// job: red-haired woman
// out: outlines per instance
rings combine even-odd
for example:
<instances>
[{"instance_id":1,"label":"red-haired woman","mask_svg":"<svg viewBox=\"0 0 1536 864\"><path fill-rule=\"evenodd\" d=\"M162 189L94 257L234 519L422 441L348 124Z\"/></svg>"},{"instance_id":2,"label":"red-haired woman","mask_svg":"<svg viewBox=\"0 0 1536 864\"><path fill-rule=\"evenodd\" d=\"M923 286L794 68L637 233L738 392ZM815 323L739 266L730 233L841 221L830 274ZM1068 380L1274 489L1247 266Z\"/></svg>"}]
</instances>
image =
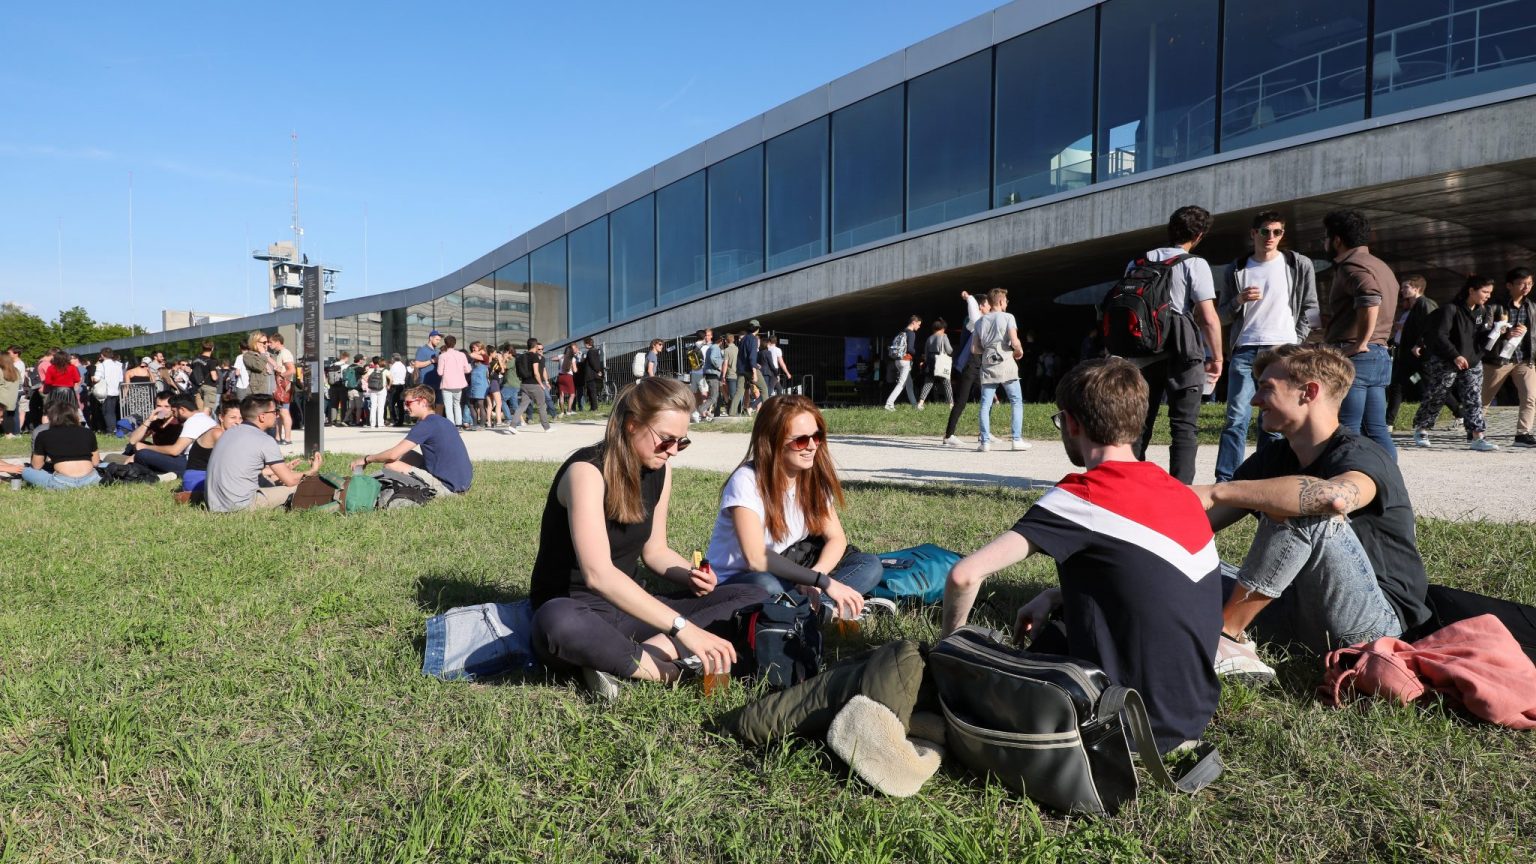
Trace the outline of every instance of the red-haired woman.
<instances>
[{"instance_id":1,"label":"red-haired woman","mask_svg":"<svg viewBox=\"0 0 1536 864\"><path fill-rule=\"evenodd\" d=\"M721 583L756 583L775 595L796 588L817 603L823 596L835 606L839 617L854 619L863 614L864 596L878 584L883 573L878 557L850 550L835 507L843 503L842 491L827 446L825 421L812 401L801 395L781 395L765 400L756 416L747 458L729 477L722 492L720 508L709 548L709 560Z\"/></svg>"}]
</instances>

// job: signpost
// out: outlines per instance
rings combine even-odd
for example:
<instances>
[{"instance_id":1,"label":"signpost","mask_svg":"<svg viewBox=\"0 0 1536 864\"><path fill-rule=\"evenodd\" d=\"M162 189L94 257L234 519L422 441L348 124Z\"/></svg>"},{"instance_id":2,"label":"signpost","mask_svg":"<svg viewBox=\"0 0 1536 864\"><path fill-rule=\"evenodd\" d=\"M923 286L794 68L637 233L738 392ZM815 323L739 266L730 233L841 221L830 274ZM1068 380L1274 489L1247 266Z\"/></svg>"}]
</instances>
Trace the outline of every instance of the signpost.
<instances>
[{"instance_id":1,"label":"signpost","mask_svg":"<svg viewBox=\"0 0 1536 864\"><path fill-rule=\"evenodd\" d=\"M321 267L317 265L302 266L301 278L302 294L303 354L308 364L304 394L304 453L310 456L323 449L323 434L325 415L323 402L325 384L322 330L323 322L324 294L322 288Z\"/></svg>"}]
</instances>

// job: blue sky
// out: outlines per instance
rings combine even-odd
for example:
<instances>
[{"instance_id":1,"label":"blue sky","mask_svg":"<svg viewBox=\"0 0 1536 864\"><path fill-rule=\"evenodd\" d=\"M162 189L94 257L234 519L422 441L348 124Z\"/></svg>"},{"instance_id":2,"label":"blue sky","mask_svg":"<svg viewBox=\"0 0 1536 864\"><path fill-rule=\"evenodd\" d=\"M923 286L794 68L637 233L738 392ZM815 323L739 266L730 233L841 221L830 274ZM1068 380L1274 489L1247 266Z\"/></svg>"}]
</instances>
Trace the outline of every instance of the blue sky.
<instances>
[{"instance_id":1,"label":"blue sky","mask_svg":"<svg viewBox=\"0 0 1536 864\"><path fill-rule=\"evenodd\" d=\"M18 301L46 319L77 303L98 319L158 328L161 308L239 313L265 311L264 272L249 251L291 236L291 132L298 132L300 207L306 253L343 269L337 298L410 287L451 271L562 211L705 138L867 63L991 9L1001 0L782 2L769 3L292 3L6 4L0 11L0 201L0 300ZM130 293L130 173L132 189L132 297Z\"/></svg>"}]
</instances>

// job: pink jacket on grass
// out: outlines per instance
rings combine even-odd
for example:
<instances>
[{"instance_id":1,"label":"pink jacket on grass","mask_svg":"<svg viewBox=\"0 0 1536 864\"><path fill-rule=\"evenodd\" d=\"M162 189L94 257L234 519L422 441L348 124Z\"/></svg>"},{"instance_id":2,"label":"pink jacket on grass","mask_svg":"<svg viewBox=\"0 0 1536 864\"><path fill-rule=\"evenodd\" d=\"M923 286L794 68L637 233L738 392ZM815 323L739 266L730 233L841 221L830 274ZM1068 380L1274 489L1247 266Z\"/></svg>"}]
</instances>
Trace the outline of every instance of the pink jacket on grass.
<instances>
[{"instance_id":1,"label":"pink jacket on grass","mask_svg":"<svg viewBox=\"0 0 1536 864\"><path fill-rule=\"evenodd\" d=\"M1324 680L1318 689L1319 699L1336 708L1349 696L1345 691L1393 698L1405 705L1430 692L1437 692L1480 719L1515 729L1536 729L1536 667L1497 616L1485 614L1448 625L1411 644L1390 636L1328 653Z\"/></svg>"}]
</instances>

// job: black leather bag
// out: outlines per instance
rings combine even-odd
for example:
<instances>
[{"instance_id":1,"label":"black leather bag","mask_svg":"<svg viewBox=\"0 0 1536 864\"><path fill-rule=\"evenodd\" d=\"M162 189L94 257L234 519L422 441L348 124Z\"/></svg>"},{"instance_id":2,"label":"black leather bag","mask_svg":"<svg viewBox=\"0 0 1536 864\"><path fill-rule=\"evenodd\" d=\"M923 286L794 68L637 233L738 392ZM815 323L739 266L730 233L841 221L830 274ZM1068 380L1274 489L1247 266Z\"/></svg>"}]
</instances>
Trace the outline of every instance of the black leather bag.
<instances>
[{"instance_id":1,"label":"black leather bag","mask_svg":"<svg viewBox=\"0 0 1536 864\"><path fill-rule=\"evenodd\" d=\"M930 652L928 663L946 721L948 750L978 774L995 776L1008 788L1059 812L1110 815L1135 798L1138 785L1129 750L1133 741L1145 770L1161 788L1192 793L1211 783L1223 770L1218 752L1204 743L1194 751L1199 760L1174 781L1159 756L1142 699L1135 690L1115 685L1101 669L1066 656L1030 653L1005 645L995 632L966 626L945 638Z\"/></svg>"}]
</instances>

